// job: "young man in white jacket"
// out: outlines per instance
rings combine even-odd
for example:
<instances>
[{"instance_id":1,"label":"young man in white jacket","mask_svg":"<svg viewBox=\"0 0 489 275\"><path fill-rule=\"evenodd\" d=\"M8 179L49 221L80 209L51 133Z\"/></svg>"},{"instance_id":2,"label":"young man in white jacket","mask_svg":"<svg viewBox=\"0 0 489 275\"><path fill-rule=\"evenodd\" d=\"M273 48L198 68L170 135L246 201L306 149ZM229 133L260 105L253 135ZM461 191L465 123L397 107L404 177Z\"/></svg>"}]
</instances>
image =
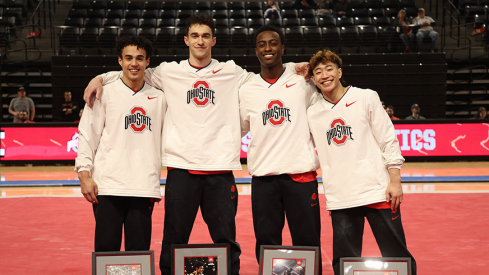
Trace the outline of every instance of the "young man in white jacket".
<instances>
[{"instance_id":1,"label":"young man in white jacket","mask_svg":"<svg viewBox=\"0 0 489 275\"><path fill-rule=\"evenodd\" d=\"M149 63L152 50L151 43L143 37L129 36L120 39L117 43L119 62L123 70L122 78L104 87L102 98L94 104L93 108L86 108L79 125L78 150L75 167L80 179L81 190L86 200L92 203L96 222L95 237L95 251L120 251L123 227L125 239L125 251L149 250L150 246L154 202L161 200L160 188L161 146L163 123L166 110L166 100L164 94L146 83L143 79L145 70Z\"/></svg>"},{"instance_id":2,"label":"young man in white jacket","mask_svg":"<svg viewBox=\"0 0 489 275\"><path fill-rule=\"evenodd\" d=\"M401 217L400 205L403 197L400 172L404 159L401 154L393 125L382 105L377 93L371 90L342 85L342 60L330 50L321 50L310 60L311 74L322 96L318 101L307 110L309 125L318 153L323 176L323 183L327 206L331 213L333 229L333 268L336 275L340 274L339 260L343 257L361 257L364 225L364 218L368 220L383 257L410 257L412 262L412 274L416 275L416 263L407 248Z\"/></svg>"},{"instance_id":3,"label":"young man in white jacket","mask_svg":"<svg viewBox=\"0 0 489 275\"><path fill-rule=\"evenodd\" d=\"M306 82L303 77L284 67L282 61L282 55L285 49L283 31L271 25L266 25L256 30L254 37L255 51L261 66L261 72L239 88L240 109L243 135L251 130L251 140L248 148L248 169L252 177L252 208L256 245L255 249L257 260L260 258L260 245L282 245L282 233L286 216L294 246L321 246L320 237L321 229L317 179L316 174L319 165L308 126L306 110L312 103L317 93L313 83Z\"/></svg>"}]
</instances>

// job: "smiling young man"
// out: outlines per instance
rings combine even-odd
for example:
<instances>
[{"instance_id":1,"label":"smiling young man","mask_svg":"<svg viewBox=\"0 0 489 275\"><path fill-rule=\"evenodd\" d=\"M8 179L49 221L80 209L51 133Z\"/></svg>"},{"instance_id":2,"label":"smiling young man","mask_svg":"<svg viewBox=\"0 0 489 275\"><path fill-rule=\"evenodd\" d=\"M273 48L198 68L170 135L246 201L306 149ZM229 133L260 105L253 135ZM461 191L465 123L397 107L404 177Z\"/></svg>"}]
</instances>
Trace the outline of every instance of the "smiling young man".
<instances>
[{"instance_id":1,"label":"smiling young man","mask_svg":"<svg viewBox=\"0 0 489 275\"><path fill-rule=\"evenodd\" d=\"M127 36L119 39L116 47L123 72L121 79L105 86L101 100L96 101L92 109L87 107L79 125L78 150L75 166L79 176L82 194L88 202L92 203L96 222L95 237L95 251L120 251L123 229L124 228L125 251L142 250L149 250L150 246L154 202L161 200L160 187L161 153L161 143L163 124L166 108L166 100L164 94L147 84L143 80L145 69L149 64L152 48L150 41L143 37Z\"/></svg>"},{"instance_id":2,"label":"smiling young man","mask_svg":"<svg viewBox=\"0 0 489 275\"><path fill-rule=\"evenodd\" d=\"M372 90L342 85L342 60L334 53L328 50L322 50L310 59L311 73L313 80L322 96L307 112L309 127L317 147L323 178L327 179L323 183L327 206L331 213L333 229L333 268L336 275L340 274L340 257L361 257L364 225L364 218L368 220L383 257L410 257L412 262L412 274L416 275L416 263L407 248L401 217L400 205L403 198L401 183L400 169L404 161L400 151L399 145L392 122L383 108L378 94Z\"/></svg>"},{"instance_id":3,"label":"smiling young man","mask_svg":"<svg viewBox=\"0 0 489 275\"><path fill-rule=\"evenodd\" d=\"M306 110L316 97L316 87L282 65L282 56L285 50L284 36L281 30L271 25L265 25L256 31L254 37L255 52L261 65L261 73L240 87L239 92L241 120L243 134L251 131L251 139L248 149L248 169L252 177L252 208L254 228L256 240L256 256L259 260L261 245L282 245L282 233L286 216L294 246L320 246L320 212L316 171L319 166L308 127Z\"/></svg>"}]
</instances>

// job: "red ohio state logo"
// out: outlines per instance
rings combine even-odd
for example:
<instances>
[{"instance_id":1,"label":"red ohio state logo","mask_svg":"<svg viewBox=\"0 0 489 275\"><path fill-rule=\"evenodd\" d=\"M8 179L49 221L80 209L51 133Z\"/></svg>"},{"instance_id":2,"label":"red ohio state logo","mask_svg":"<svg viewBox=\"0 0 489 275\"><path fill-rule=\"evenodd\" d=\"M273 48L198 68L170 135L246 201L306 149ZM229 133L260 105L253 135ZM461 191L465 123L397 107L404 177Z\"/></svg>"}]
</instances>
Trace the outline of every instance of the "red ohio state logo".
<instances>
[{"instance_id":1,"label":"red ohio state logo","mask_svg":"<svg viewBox=\"0 0 489 275\"><path fill-rule=\"evenodd\" d=\"M204 80L198 80L192 85L192 89L188 90L187 93L187 104L188 104L193 101L197 106L206 106L210 101L213 105L214 104L215 96L215 91L211 89L210 90L210 86L208 82Z\"/></svg>"},{"instance_id":2,"label":"red ohio state logo","mask_svg":"<svg viewBox=\"0 0 489 275\"><path fill-rule=\"evenodd\" d=\"M134 132L141 132L147 128L150 132L151 130L151 119L150 117L146 115L146 110L142 107L136 106L131 108L130 114L125 116L125 129L131 128Z\"/></svg>"},{"instance_id":3,"label":"red ohio state logo","mask_svg":"<svg viewBox=\"0 0 489 275\"><path fill-rule=\"evenodd\" d=\"M262 112L262 115L263 125L266 125L267 122L270 122L272 125L276 126L281 124L286 120L290 122L290 109L285 107L284 108L284 104L281 100L277 99L274 99L276 100L271 100L267 105L267 109Z\"/></svg>"},{"instance_id":4,"label":"red ohio state logo","mask_svg":"<svg viewBox=\"0 0 489 275\"><path fill-rule=\"evenodd\" d=\"M327 137L328 145L330 145L332 141L333 142L338 145L342 145L343 144L349 139L353 140L351 126L347 125L345 121L341 118L336 118L330 123L330 128L327 132Z\"/></svg>"}]
</instances>

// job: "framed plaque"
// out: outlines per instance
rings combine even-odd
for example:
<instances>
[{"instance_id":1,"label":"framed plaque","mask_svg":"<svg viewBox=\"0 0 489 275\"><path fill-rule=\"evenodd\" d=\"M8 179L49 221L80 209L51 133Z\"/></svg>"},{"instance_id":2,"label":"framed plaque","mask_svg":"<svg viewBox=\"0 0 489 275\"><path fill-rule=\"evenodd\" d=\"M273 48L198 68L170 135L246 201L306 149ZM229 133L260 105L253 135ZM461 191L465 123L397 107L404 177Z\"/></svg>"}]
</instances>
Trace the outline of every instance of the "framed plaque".
<instances>
[{"instance_id":1,"label":"framed plaque","mask_svg":"<svg viewBox=\"0 0 489 275\"><path fill-rule=\"evenodd\" d=\"M278 246L262 245L260 248L260 258L259 275L273 275L277 274L294 275L296 274L301 275L318 275L318 266L320 262L319 255L319 247L297 246Z\"/></svg>"},{"instance_id":2,"label":"framed plaque","mask_svg":"<svg viewBox=\"0 0 489 275\"><path fill-rule=\"evenodd\" d=\"M196 271L197 274L202 273L206 275L227 275L230 271L230 259L229 254L230 248L230 244L189 244L185 245L172 245L172 259L171 274L176 275L185 275Z\"/></svg>"},{"instance_id":3,"label":"framed plaque","mask_svg":"<svg viewBox=\"0 0 489 275\"><path fill-rule=\"evenodd\" d=\"M411 258L400 258L364 257L351 257L347 258L340 258L340 274L343 275L412 275L411 264Z\"/></svg>"},{"instance_id":4,"label":"framed plaque","mask_svg":"<svg viewBox=\"0 0 489 275\"><path fill-rule=\"evenodd\" d=\"M154 256L154 251L120 251L116 252L92 252L92 275L155 275Z\"/></svg>"}]
</instances>

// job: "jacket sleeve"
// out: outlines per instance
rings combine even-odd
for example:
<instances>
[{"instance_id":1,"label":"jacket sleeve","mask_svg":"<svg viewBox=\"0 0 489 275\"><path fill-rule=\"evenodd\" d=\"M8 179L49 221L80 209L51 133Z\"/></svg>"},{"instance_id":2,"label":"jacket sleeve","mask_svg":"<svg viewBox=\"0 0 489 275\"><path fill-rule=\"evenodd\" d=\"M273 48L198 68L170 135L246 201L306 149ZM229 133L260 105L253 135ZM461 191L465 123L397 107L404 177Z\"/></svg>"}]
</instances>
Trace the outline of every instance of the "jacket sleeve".
<instances>
[{"instance_id":1,"label":"jacket sleeve","mask_svg":"<svg viewBox=\"0 0 489 275\"><path fill-rule=\"evenodd\" d=\"M404 161L404 159L401 154L398 140L396 136L395 129L391 121L386 112L383 108L379 97L377 93L373 92L368 99L367 105L370 124L370 127L382 153L384 164L388 169L393 168L400 169Z\"/></svg>"},{"instance_id":2,"label":"jacket sleeve","mask_svg":"<svg viewBox=\"0 0 489 275\"><path fill-rule=\"evenodd\" d=\"M320 96L322 96L318 91L317 87L312 80L309 80L308 84L307 82L306 85L306 101L305 101L307 105L306 108L308 108L316 102Z\"/></svg>"},{"instance_id":3,"label":"jacket sleeve","mask_svg":"<svg viewBox=\"0 0 489 275\"><path fill-rule=\"evenodd\" d=\"M85 107L79 126L78 147L78 154L75 160L75 172L88 171L92 171L93 167L93 163L99 144L105 124L106 115L105 111L106 93L102 93L102 99L94 102L93 108Z\"/></svg>"},{"instance_id":4,"label":"jacket sleeve","mask_svg":"<svg viewBox=\"0 0 489 275\"><path fill-rule=\"evenodd\" d=\"M242 94L241 95L242 90L240 88L239 93L240 93L239 100L240 117L241 127L241 135L242 137L246 135L250 130L250 124L249 117L246 105L246 100Z\"/></svg>"},{"instance_id":5,"label":"jacket sleeve","mask_svg":"<svg viewBox=\"0 0 489 275\"><path fill-rule=\"evenodd\" d=\"M251 72L247 72L246 70L235 64L236 78L238 84L238 88L240 87L247 82L250 81L255 74L256 73Z\"/></svg>"}]
</instances>

